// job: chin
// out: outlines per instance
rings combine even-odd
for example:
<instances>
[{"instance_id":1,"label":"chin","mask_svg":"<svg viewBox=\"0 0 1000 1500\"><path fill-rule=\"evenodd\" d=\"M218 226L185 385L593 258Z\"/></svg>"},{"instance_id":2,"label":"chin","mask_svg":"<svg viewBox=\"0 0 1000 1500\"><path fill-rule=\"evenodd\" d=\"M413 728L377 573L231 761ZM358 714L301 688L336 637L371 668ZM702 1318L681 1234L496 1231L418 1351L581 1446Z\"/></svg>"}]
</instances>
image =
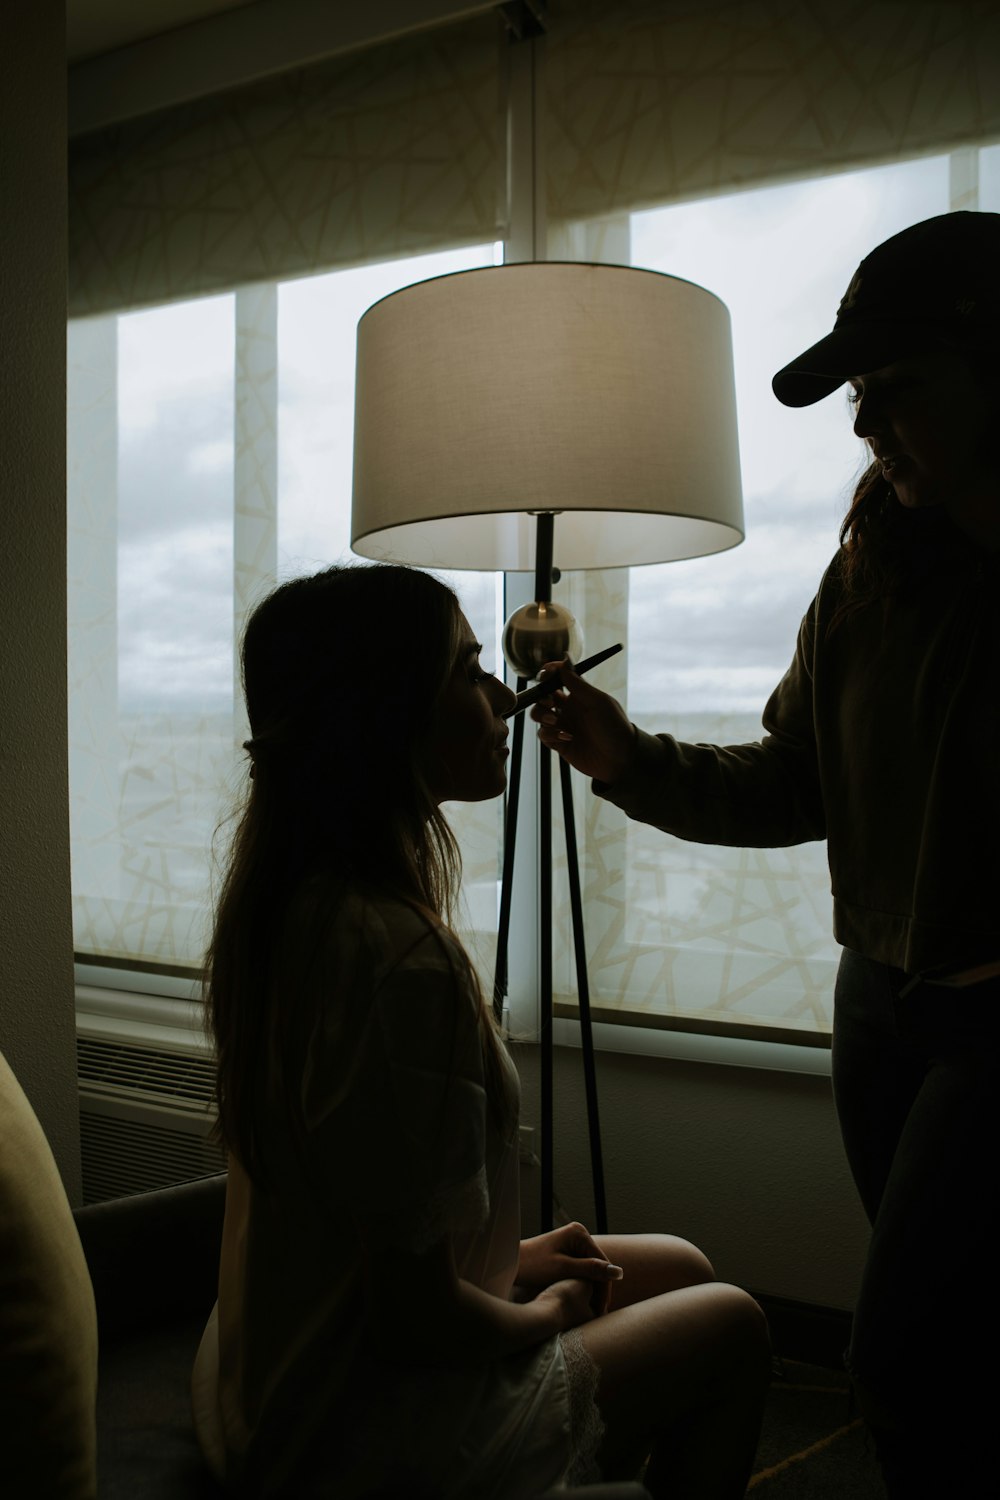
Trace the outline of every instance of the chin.
<instances>
[{"instance_id":1,"label":"chin","mask_svg":"<svg viewBox=\"0 0 1000 1500\"><path fill-rule=\"evenodd\" d=\"M905 508L911 510L937 508L944 503L943 498L935 494L923 494L919 491L915 492L909 490L904 486L893 489L898 502Z\"/></svg>"},{"instance_id":2,"label":"chin","mask_svg":"<svg viewBox=\"0 0 1000 1500\"><path fill-rule=\"evenodd\" d=\"M507 784L505 777L501 782L475 788L467 788L454 792L448 797L441 800L465 804L475 804L496 799L506 790Z\"/></svg>"}]
</instances>

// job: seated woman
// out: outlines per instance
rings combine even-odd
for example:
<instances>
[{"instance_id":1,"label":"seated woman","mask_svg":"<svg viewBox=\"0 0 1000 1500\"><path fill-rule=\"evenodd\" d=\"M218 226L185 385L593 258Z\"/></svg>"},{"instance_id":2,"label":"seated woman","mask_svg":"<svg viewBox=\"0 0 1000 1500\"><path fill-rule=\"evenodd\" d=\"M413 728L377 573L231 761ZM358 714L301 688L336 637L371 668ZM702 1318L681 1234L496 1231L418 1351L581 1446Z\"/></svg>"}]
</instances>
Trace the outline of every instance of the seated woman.
<instances>
[{"instance_id":1,"label":"seated woman","mask_svg":"<svg viewBox=\"0 0 1000 1500\"><path fill-rule=\"evenodd\" d=\"M253 612L242 647L253 776L221 894L209 959L208 1008L217 1050L220 1123L231 1157L217 1308L203 1338L193 1377L196 1421L207 1460L237 1495L520 1500L575 1478L634 1476L651 1453L645 1482L654 1495L738 1498L745 1492L769 1373L766 1327L756 1304L739 1289L715 1282L710 1264L691 1244L665 1235L592 1238L578 1223L519 1243L516 1075L469 961L447 920L459 877L457 849L439 804L496 797L504 790L509 689L479 667L479 647L452 591L428 575L404 567L338 567L282 585Z\"/></svg>"}]
</instances>

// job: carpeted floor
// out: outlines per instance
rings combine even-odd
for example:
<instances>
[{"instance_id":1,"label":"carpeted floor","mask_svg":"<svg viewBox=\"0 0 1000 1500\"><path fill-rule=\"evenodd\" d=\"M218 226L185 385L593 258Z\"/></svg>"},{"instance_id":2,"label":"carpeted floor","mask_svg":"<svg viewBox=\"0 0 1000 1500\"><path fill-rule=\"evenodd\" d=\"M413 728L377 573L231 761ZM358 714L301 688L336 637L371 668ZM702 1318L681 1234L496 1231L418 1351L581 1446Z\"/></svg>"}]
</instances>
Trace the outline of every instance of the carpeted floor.
<instances>
[{"instance_id":1,"label":"carpeted floor","mask_svg":"<svg viewBox=\"0 0 1000 1500\"><path fill-rule=\"evenodd\" d=\"M785 1359L777 1362L767 1405L755 1469L747 1494L755 1500L859 1500L884 1500L884 1491L871 1440L851 1404L846 1375L839 1371Z\"/></svg>"}]
</instances>

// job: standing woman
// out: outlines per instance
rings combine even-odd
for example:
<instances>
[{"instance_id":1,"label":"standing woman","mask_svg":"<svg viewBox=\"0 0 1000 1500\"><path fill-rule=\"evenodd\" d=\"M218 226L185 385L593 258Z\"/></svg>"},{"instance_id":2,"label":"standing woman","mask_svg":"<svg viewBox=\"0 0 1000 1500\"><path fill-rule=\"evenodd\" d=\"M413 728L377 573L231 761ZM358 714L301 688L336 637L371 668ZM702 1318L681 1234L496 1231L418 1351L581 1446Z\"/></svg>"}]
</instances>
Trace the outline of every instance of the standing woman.
<instances>
[{"instance_id":1,"label":"standing woman","mask_svg":"<svg viewBox=\"0 0 1000 1500\"><path fill-rule=\"evenodd\" d=\"M231 1154L217 1307L204 1335L193 1376L196 1425L209 1464L235 1494L251 1497L404 1497L414 1500L522 1500L569 1479L634 1474L652 1451L646 1482L654 1495L733 1500L745 1493L769 1370L766 1332L757 1304L736 1288L715 1283L710 1263L689 1243L662 1235L593 1238L578 1224L519 1243L517 1077L463 948L446 922L458 881L458 853L439 804L493 798L504 790L509 689L479 666L479 648L451 590L416 569L340 567L282 585L253 612L242 648L254 775L219 902L209 961L209 1015L217 1049L220 1125Z\"/></svg>"},{"instance_id":2,"label":"standing woman","mask_svg":"<svg viewBox=\"0 0 1000 1500\"><path fill-rule=\"evenodd\" d=\"M788 406L806 406L848 383L856 431L871 453L841 532L841 544L801 625L794 661L764 709L762 741L733 747L696 746L638 732L615 702L560 665L565 693L534 711L543 741L596 780L593 788L635 817L686 839L766 848L826 837L833 886L835 935L844 948L837 981L833 1046L834 1092L848 1158L872 1231L848 1358L862 1412L873 1430L892 1497L976 1495L993 1488L996 1380L982 1366L994 1354L998 1319L988 1277L995 1258L997 1044L1000 996L1000 214L954 213L917 224L881 244L861 263L840 306L834 330L775 376L774 393Z\"/></svg>"}]
</instances>

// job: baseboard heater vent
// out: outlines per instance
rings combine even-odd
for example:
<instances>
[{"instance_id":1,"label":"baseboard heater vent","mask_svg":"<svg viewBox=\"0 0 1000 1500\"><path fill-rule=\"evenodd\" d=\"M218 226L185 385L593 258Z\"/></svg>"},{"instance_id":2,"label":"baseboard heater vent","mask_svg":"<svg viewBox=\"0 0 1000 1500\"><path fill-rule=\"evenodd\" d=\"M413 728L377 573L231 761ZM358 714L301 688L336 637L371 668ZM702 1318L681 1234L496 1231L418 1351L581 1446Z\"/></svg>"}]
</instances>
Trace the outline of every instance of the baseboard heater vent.
<instances>
[{"instance_id":1,"label":"baseboard heater vent","mask_svg":"<svg viewBox=\"0 0 1000 1500\"><path fill-rule=\"evenodd\" d=\"M172 1122L161 1112L158 1118L147 1113L145 1119L137 1109L105 1100L99 1110L81 1098L81 1137L83 1202L90 1203L169 1186L225 1170L225 1153L206 1138L213 1122L180 1118Z\"/></svg>"},{"instance_id":2,"label":"baseboard heater vent","mask_svg":"<svg viewBox=\"0 0 1000 1500\"><path fill-rule=\"evenodd\" d=\"M83 1201L88 1204L181 1183L226 1169L225 1153L210 1137L215 1124L213 1063L201 1023L200 1007L182 1002L79 987L77 994L77 1037L83 1191Z\"/></svg>"},{"instance_id":3,"label":"baseboard heater vent","mask_svg":"<svg viewBox=\"0 0 1000 1500\"><path fill-rule=\"evenodd\" d=\"M166 1104L188 1105L205 1109L211 1107L214 1093L214 1068L210 1057L165 1051L78 1035L77 1051L79 1084L91 1092L115 1094L125 1089L130 1095L140 1095L147 1100L156 1099Z\"/></svg>"}]
</instances>

